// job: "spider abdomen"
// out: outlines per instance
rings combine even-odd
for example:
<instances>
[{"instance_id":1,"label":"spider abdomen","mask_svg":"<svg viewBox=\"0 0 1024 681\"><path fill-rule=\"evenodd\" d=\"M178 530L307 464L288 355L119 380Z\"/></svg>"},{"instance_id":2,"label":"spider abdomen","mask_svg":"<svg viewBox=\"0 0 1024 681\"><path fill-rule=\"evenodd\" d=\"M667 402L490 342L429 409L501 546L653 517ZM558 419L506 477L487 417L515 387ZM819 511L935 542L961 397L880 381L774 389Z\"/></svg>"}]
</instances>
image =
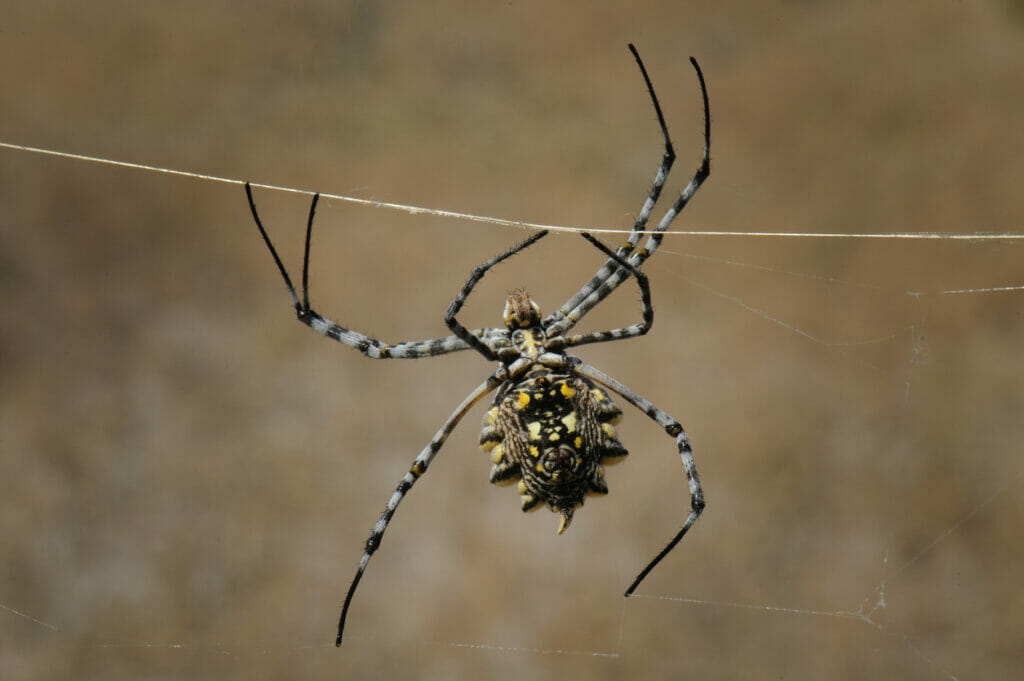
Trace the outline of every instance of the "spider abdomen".
<instances>
[{"instance_id":1,"label":"spider abdomen","mask_svg":"<svg viewBox=\"0 0 1024 681\"><path fill-rule=\"evenodd\" d=\"M490 481L498 486L518 482L522 511L536 510L544 504L562 516L559 534L568 527L575 509L581 505L588 494L606 494L608 490L604 477L604 465L621 460L628 452L617 438L614 426L621 417L621 411L603 390L587 379L572 373L554 373L539 364L521 379L500 390L485 418L480 440L481 447L492 454Z\"/></svg>"}]
</instances>

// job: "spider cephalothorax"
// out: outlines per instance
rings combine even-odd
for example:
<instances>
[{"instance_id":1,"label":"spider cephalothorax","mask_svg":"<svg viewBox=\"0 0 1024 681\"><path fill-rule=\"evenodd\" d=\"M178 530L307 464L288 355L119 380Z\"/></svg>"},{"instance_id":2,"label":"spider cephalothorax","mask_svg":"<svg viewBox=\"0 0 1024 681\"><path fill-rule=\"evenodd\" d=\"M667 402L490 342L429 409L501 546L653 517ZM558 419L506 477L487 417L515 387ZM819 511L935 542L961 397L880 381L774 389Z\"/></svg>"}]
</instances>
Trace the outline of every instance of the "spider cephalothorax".
<instances>
[{"instance_id":1,"label":"spider cephalothorax","mask_svg":"<svg viewBox=\"0 0 1024 681\"><path fill-rule=\"evenodd\" d=\"M476 284L491 267L529 247L548 232L542 232L476 267L447 309L444 320L453 335L437 339L389 344L328 320L310 308L308 288L309 258L313 220L319 195L313 197L308 217L300 301L289 275L260 220L248 182L245 187L253 218L286 284L299 321L373 359L415 359L471 349L499 366L463 400L417 457L398 484L366 542L361 561L343 603L336 642L340 646L348 610L357 587L400 502L426 471L456 425L477 402L496 390L492 408L487 413L480 443L492 455L491 482L497 484L517 483L524 512L546 505L562 516L558 532L563 532L587 494L607 494L603 466L620 461L627 453L614 431L622 412L608 396L614 392L656 422L675 441L688 485L691 509L681 528L634 580L624 595L629 596L649 572L669 553L698 518L704 507L704 499L686 432L674 418L620 382L565 352L570 347L642 336L650 330L654 317L648 280L638 267L658 249L665 231L709 174L709 106L703 76L695 60L691 59L701 85L704 107L704 153L699 169L654 229L646 227L675 158L661 109L645 69L634 47L630 45L652 100L666 146L652 188L625 243L613 252L588 234L583 235L608 258L602 268L554 313L542 318L539 306L521 289L508 294L503 316L505 328L466 329L456 317ZM627 327L567 336L574 325L632 275L641 289L642 320Z\"/></svg>"}]
</instances>

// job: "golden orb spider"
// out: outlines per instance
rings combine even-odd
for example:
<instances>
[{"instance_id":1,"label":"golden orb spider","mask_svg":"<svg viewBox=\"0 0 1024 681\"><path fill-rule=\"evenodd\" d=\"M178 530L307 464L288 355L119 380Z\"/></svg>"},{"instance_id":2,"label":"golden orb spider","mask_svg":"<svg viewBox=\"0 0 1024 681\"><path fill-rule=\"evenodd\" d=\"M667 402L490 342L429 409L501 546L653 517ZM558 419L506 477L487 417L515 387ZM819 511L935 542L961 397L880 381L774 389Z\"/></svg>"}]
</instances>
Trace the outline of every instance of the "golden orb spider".
<instances>
[{"instance_id":1,"label":"golden orb spider","mask_svg":"<svg viewBox=\"0 0 1024 681\"><path fill-rule=\"evenodd\" d=\"M546 506L561 515L558 533L564 532L585 496L607 494L603 465L621 460L628 452L618 439L614 426L623 414L608 396L613 392L645 413L675 439L689 487L691 510L679 531L636 577L625 593L626 597L677 544L701 514L705 502L687 435L677 420L612 377L566 353L570 347L642 336L650 330L654 318L648 279L638 267L658 249L664 233L710 173L710 130L708 97L703 75L695 59L690 59L700 83L704 108L704 153L696 173L653 230L646 226L676 157L657 96L635 46L629 45L653 103L666 147L652 186L626 242L613 252L586 232L583 236L608 257L602 268L555 312L543 318L539 306L523 291L510 292L504 307L504 328L467 329L455 318L473 289L490 268L544 238L546 230L477 266L447 309L444 321L453 334L444 338L388 344L319 316L310 306L308 286L311 233L319 194L312 198L306 229L301 301L258 215L249 183L244 186L253 218L285 282L299 320L320 333L375 359L416 359L472 349L499 367L463 400L417 457L397 486L371 533L342 607L336 641L340 645L352 597L400 502L426 470L457 424L473 406L492 391L497 391L485 420L479 443L492 457L490 481L498 485L517 483L523 512ZM569 330L632 274L641 289L642 320L628 327L567 336Z\"/></svg>"}]
</instances>

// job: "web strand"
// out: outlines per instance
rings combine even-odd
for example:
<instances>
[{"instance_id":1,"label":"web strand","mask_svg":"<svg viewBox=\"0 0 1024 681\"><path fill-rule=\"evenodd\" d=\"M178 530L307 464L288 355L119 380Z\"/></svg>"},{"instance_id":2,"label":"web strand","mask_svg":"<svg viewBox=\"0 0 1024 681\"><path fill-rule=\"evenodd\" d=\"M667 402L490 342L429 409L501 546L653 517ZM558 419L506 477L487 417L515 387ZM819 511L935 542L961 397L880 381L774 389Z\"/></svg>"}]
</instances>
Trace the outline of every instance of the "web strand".
<instances>
[{"instance_id":1,"label":"web strand","mask_svg":"<svg viewBox=\"0 0 1024 681\"><path fill-rule=\"evenodd\" d=\"M875 233L846 233L824 232L815 233L702 230L666 230L664 234L681 235L694 237L745 238L883 239L900 240L961 241L1024 241L1024 234L975 232L969 233L907 232ZM412 215L422 214L534 230L546 230L563 232L630 233L629 229L606 227L581 227L552 225L478 215L323 192L318 193L323 198L373 207L402 211ZM0 141L1 148L100 164L242 186L246 181L206 174L86 155L15 144ZM250 182L253 187L311 196L318 192L256 182Z\"/></svg>"}]
</instances>

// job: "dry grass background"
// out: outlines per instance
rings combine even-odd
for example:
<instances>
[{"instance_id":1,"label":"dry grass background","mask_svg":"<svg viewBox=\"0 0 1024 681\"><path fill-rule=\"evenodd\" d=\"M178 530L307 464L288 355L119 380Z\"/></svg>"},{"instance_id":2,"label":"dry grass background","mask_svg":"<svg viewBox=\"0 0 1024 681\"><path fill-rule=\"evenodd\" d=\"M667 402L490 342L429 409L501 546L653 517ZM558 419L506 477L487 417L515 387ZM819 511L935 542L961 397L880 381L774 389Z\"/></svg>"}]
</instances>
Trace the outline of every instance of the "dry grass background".
<instances>
[{"instance_id":1,"label":"dry grass background","mask_svg":"<svg viewBox=\"0 0 1024 681\"><path fill-rule=\"evenodd\" d=\"M639 413L628 413L619 431L633 454L609 474L610 496L591 501L561 538L552 513L520 514L514 492L487 485L488 460L475 446L481 407L472 413L402 508L360 588L344 649L331 646L337 609L371 526L402 472L452 408L489 368L468 353L422 362L372 362L294 323L284 289L251 221L241 188L0 149L0 676L6 679L397 678L1012 679L1023 663L1022 292L942 293L953 290L1024 285L1024 255L1018 243L671 237L649 265L658 317L652 336L580 352L676 415L690 431L710 504L704 520L629 601L620 592L678 525L689 503L673 443ZM6 3L0 37L2 141L303 188L555 224L629 227L661 155L655 119L625 44L637 43L660 94L678 152L676 191L700 158L700 97L687 56L704 66L713 106L713 175L676 227L733 231L1024 233L1024 22L1019 3L989 2L557 3ZM314 255L313 300L323 314L390 341L443 335L442 311L473 265L523 236L514 230L327 202L321 205ZM550 310L600 263L592 248L573 235L554 235L496 272L471 301L465 318L477 326L497 322L504 290L524 284ZM261 190L256 197L289 265L298 268L307 198ZM608 302L587 328L632 321L639 312L633 287Z\"/></svg>"}]
</instances>

